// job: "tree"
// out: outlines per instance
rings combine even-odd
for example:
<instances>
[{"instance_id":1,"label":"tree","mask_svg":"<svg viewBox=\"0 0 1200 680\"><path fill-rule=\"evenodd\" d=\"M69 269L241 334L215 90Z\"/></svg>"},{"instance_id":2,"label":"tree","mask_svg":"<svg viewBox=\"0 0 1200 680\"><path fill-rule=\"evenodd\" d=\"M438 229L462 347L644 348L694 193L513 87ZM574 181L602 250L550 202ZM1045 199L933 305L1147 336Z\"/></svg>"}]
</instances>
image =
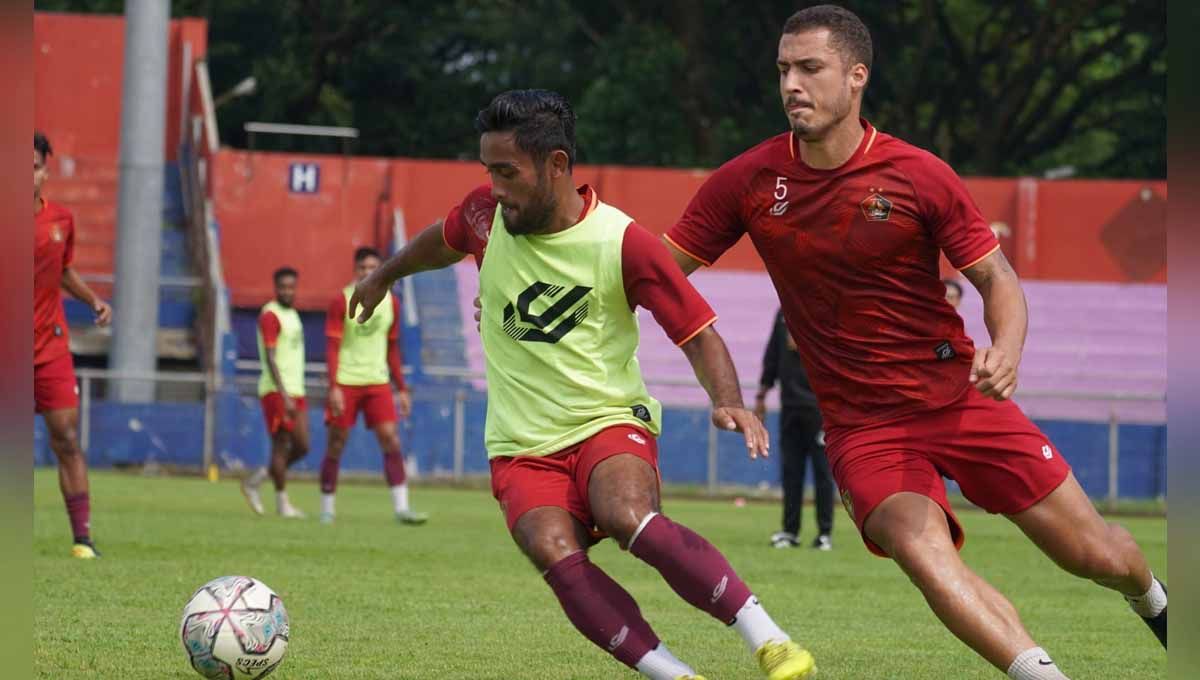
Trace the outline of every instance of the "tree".
<instances>
[{"instance_id":1,"label":"tree","mask_svg":"<svg viewBox=\"0 0 1200 680\"><path fill-rule=\"evenodd\" d=\"M786 127L773 66L781 26L796 4L780 0L740 3L717 0L614 0L584 3L567 0L449 0L435 4L384 0L174 0L173 13L206 16L210 23L209 64L215 91L221 92L249 74L258 77L259 93L221 108L221 139L244 146L243 123L248 120L356 126L363 133L356 150L367 154L458 158L476 155L473 115L499 90L539 86L562 92L577 107L580 156L586 162L712 167ZM1071 165L1083 176L1166 177L1165 7L1161 0L1047 2L1043 0L893 0L851 3L873 32L876 56L864 112L878 127L936 152L963 174L1038 174L1054 166ZM38 9L120 12L122 0L36 0ZM313 142L281 139L263 141L277 149Z\"/></svg>"}]
</instances>

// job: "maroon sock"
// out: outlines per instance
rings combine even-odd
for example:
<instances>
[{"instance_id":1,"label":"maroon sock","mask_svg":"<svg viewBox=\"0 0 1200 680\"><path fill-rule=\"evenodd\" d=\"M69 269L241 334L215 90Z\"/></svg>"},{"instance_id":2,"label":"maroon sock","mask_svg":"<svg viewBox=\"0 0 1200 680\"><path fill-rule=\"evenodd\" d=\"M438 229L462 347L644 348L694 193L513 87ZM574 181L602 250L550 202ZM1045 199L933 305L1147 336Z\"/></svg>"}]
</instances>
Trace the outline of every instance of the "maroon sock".
<instances>
[{"instance_id":1,"label":"maroon sock","mask_svg":"<svg viewBox=\"0 0 1200 680\"><path fill-rule=\"evenodd\" d=\"M77 542L90 542L90 503L89 494L85 492L64 497L74 539Z\"/></svg>"},{"instance_id":2,"label":"maroon sock","mask_svg":"<svg viewBox=\"0 0 1200 680\"><path fill-rule=\"evenodd\" d=\"M579 551L553 565L545 574L545 579L557 597L568 618L583 635L632 669L649 652L656 648L660 641L641 614L638 606L631 595L599 568L590 562L585 552Z\"/></svg>"},{"instance_id":3,"label":"maroon sock","mask_svg":"<svg viewBox=\"0 0 1200 680\"><path fill-rule=\"evenodd\" d=\"M331 494L335 492L337 487L340 459L335 459L325 456L322 461L320 471L320 484L321 492Z\"/></svg>"},{"instance_id":4,"label":"maroon sock","mask_svg":"<svg viewBox=\"0 0 1200 680\"><path fill-rule=\"evenodd\" d=\"M735 572L723 555L706 540L686 527L675 523L661 515L655 515L644 526L630 547L630 552L659 571L668 584L681 598L726 624L730 623L752 593Z\"/></svg>"},{"instance_id":5,"label":"maroon sock","mask_svg":"<svg viewBox=\"0 0 1200 680\"><path fill-rule=\"evenodd\" d=\"M401 452L398 450L391 452L385 453L383 463L385 478L389 487L397 486L405 483L406 479L406 474L404 461Z\"/></svg>"}]
</instances>

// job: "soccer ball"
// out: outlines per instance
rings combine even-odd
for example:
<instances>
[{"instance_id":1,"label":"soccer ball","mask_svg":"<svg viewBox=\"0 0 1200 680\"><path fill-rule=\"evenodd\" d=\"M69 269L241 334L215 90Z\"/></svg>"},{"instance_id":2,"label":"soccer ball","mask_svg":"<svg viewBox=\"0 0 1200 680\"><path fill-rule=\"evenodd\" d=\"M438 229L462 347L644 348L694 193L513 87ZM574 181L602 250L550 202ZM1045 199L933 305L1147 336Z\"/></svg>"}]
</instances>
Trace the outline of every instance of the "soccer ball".
<instances>
[{"instance_id":1,"label":"soccer ball","mask_svg":"<svg viewBox=\"0 0 1200 680\"><path fill-rule=\"evenodd\" d=\"M181 641L193 668L202 676L211 680L250 680L269 676L282 662L289 642L289 619L281 599L266 585L252 578L241 576L227 576L210 581L195 592L184 609L180 629Z\"/></svg>"}]
</instances>

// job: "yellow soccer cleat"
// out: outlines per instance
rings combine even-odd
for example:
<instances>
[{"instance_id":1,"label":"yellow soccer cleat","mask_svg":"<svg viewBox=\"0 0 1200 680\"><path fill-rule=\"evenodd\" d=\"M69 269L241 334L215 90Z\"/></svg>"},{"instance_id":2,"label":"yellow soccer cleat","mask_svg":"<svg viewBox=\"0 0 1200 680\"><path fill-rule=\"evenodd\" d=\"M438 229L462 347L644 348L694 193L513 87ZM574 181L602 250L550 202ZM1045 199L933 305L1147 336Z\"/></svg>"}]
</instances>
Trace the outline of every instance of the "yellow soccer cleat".
<instances>
[{"instance_id":1,"label":"yellow soccer cleat","mask_svg":"<svg viewBox=\"0 0 1200 680\"><path fill-rule=\"evenodd\" d=\"M796 643L791 640L784 642L767 641L754 653L761 669L767 676L768 680L801 680L812 677L815 673L816 668L814 659L810 652L802 648Z\"/></svg>"},{"instance_id":2,"label":"yellow soccer cleat","mask_svg":"<svg viewBox=\"0 0 1200 680\"><path fill-rule=\"evenodd\" d=\"M695 675L685 675L677 677L676 680L707 680L703 676Z\"/></svg>"},{"instance_id":3,"label":"yellow soccer cleat","mask_svg":"<svg viewBox=\"0 0 1200 680\"><path fill-rule=\"evenodd\" d=\"M79 559L96 559L99 555L93 546L82 543L78 543L73 545L71 552L71 557Z\"/></svg>"}]
</instances>

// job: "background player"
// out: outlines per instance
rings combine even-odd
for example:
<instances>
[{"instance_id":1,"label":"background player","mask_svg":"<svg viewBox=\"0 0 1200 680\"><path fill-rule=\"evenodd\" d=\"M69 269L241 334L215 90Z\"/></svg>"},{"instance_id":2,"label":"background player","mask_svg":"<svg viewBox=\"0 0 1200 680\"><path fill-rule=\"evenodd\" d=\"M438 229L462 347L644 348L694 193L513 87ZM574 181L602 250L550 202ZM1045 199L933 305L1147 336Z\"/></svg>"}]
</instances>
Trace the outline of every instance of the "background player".
<instances>
[{"instance_id":1,"label":"background player","mask_svg":"<svg viewBox=\"0 0 1200 680\"><path fill-rule=\"evenodd\" d=\"M88 305L95 314L95 323L99 326L109 325L112 312L110 306L91 290L72 267L74 243L74 225L72 213L42 197L42 188L48 176L47 161L52 152L51 144L42 132L34 132L33 194L35 231L34 273L34 411L41 414L48 433L50 446L58 461L59 483L70 521L74 542L71 553L73 557L87 559L99 556L90 535L90 499L86 457L78 442L78 389L69 347L68 330L60 289Z\"/></svg>"},{"instance_id":2,"label":"background player","mask_svg":"<svg viewBox=\"0 0 1200 680\"><path fill-rule=\"evenodd\" d=\"M743 430L752 456L766 453L766 432L757 418L743 407L735 370L724 344L712 326L715 315L652 236L623 213L601 202L590 186L576 187L571 174L575 155L574 114L564 97L544 90L523 90L501 93L476 117L481 159L493 182L471 192L444 220L426 229L356 290L350 306L364 305L360 320L370 324L376 307L387 312L387 292L396 279L420 271L448 266L471 253L480 267L481 322L488 378L486 438L494 491L514 540L549 583L569 619L584 636L645 676L662 680L698 677L662 645L629 593L588 560L587 547L604 534L655 568L682 599L736 628L772 680L807 678L813 669L812 657L778 628L718 550L695 533L660 514L656 441L661 423L661 406L647 394L635 353L639 338L635 306L646 306L688 357L714 404L713 420L720 428Z\"/></svg>"},{"instance_id":3,"label":"background player","mask_svg":"<svg viewBox=\"0 0 1200 680\"><path fill-rule=\"evenodd\" d=\"M965 496L988 511L1004 514L1064 570L1121 592L1166 646L1166 594L1128 531L1102 520L1058 451L1011 401L1027 326L1027 309L1019 281L958 176L935 156L879 131L858 117L872 62L871 36L857 16L841 7L823 5L799 11L785 23L778 49L779 85L792 132L773 137L724 165L707 180L667 238L685 271L713 262L747 232L767 266L825 416L828 456L847 507L871 552L892 557L922 592L933 611L956 636L1014 679L1065 678L1026 631L1011 603L964 564L957 551L964 534L947 501L941 472L957 480ZM975 351L937 276L939 248L981 293L992 346Z\"/></svg>"},{"instance_id":4,"label":"background player","mask_svg":"<svg viewBox=\"0 0 1200 680\"><path fill-rule=\"evenodd\" d=\"M407 419L411 409L411 399L403 376L401 355L398 343L401 320L399 300L388 290L380 313L366 324L347 323L347 303L356 285L352 283L344 288L331 302L327 310L326 327L329 392L326 413L328 444L320 472L321 494L321 522L331 523L335 516L335 497L340 460L350 428L354 426L360 410L364 416L367 427L375 433L383 454L384 475L392 496L394 513L400 522L406 524L423 524L429 516L410 508L405 468L397 426L397 402L393 395L388 376L398 392L399 416ZM354 253L355 282L360 282L380 267L380 252L368 247L360 247Z\"/></svg>"},{"instance_id":5,"label":"background player","mask_svg":"<svg viewBox=\"0 0 1200 680\"><path fill-rule=\"evenodd\" d=\"M271 444L269 458L269 472L275 486L277 511L280 517L302 519L306 516L291 504L286 491L287 468L307 455L310 442L304 380L305 352L303 326L300 315L293 306L299 274L291 267L282 267L273 273L275 297L261 308L258 320L257 338L261 370L258 391ZM268 468L264 466L256 471L242 483L243 492L253 511L260 515L264 513L259 488L268 475Z\"/></svg>"},{"instance_id":6,"label":"background player","mask_svg":"<svg viewBox=\"0 0 1200 680\"><path fill-rule=\"evenodd\" d=\"M780 459L783 500L781 530L772 534L770 541L774 548L790 548L798 545L807 465L811 461L815 498L814 507L818 531L812 542L812 548L825 551L831 550L834 496L833 483L825 451L825 438L820 411L795 343L788 332L781 310L776 315L763 358L762 371L754 407L755 414L765 422L767 411L766 396L778 381L781 388L780 431Z\"/></svg>"}]
</instances>

